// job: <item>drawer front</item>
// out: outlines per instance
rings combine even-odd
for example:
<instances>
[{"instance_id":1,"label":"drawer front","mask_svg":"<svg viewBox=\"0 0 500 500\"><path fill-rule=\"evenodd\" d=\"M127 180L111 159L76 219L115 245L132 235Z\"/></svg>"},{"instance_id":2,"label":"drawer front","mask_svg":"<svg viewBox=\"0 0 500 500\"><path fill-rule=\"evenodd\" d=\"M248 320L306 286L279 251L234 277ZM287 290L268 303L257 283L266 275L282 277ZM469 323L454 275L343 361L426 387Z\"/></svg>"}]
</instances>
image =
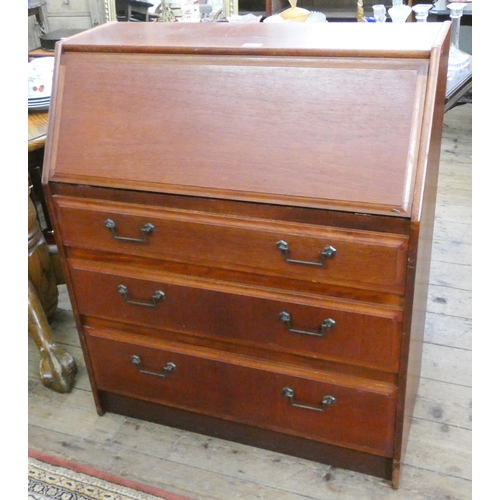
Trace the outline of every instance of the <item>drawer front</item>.
<instances>
[{"instance_id":1,"label":"drawer front","mask_svg":"<svg viewBox=\"0 0 500 500\"><path fill-rule=\"evenodd\" d=\"M330 375L308 370L294 370L283 365L277 368L270 364L206 349L184 347L176 344L148 341L142 337L86 328L86 338L97 389L146 400L217 417L391 457L395 415L396 389L392 384L376 383L352 377Z\"/></svg>"},{"instance_id":2,"label":"drawer front","mask_svg":"<svg viewBox=\"0 0 500 500\"><path fill-rule=\"evenodd\" d=\"M137 277L137 271L122 268L96 265L85 261L70 261L71 276L80 314L112 320L118 319L131 324L149 326L267 349L362 366L397 373L399 365L401 326L401 310L346 301L323 299L313 300L309 297L245 288L232 285L199 280L188 280L180 276L168 275L161 281ZM94 300L97 294L101 300Z\"/></svg>"},{"instance_id":3,"label":"drawer front","mask_svg":"<svg viewBox=\"0 0 500 500\"><path fill-rule=\"evenodd\" d=\"M322 227L310 225L206 214L184 210L165 209L113 202L100 202L62 197L55 197L60 232L64 245L115 252L139 257L144 256L193 265L207 266L258 274L400 294L404 292L407 241L407 236Z\"/></svg>"}]
</instances>

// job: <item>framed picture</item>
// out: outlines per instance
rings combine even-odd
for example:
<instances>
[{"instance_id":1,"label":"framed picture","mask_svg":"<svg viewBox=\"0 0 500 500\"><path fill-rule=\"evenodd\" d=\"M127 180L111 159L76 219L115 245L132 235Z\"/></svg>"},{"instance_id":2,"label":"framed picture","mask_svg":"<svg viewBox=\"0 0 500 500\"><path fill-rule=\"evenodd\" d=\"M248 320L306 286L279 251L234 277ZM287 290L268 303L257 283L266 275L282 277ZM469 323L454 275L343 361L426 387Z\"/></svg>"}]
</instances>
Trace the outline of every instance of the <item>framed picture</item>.
<instances>
[{"instance_id":1,"label":"framed picture","mask_svg":"<svg viewBox=\"0 0 500 500\"><path fill-rule=\"evenodd\" d=\"M238 0L199 0L199 4L208 4L212 5L212 12L216 13L220 11L220 17L228 17L232 15L236 15L238 12ZM105 16L106 22L114 21L117 19L116 12L116 4L115 0L102 0L102 3ZM180 9L180 0L149 0L155 10L159 10L163 4L168 4L173 9Z\"/></svg>"}]
</instances>

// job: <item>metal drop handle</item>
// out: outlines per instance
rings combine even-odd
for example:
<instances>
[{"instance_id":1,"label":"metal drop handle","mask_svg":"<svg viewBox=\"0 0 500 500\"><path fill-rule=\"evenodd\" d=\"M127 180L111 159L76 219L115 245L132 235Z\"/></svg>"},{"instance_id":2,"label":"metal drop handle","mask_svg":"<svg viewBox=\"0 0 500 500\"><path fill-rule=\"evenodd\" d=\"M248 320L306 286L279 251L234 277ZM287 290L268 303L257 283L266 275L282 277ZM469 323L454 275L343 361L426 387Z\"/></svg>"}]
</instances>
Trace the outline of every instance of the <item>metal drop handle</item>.
<instances>
[{"instance_id":1,"label":"metal drop handle","mask_svg":"<svg viewBox=\"0 0 500 500\"><path fill-rule=\"evenodd\" d=\"M298 408L322 412L326 411L328 407L334 404L336 400L333 396L329 395L325 395L320 403L322 407L315 407L295 402L294 398L295 394L293 389L289 387L283 387L282 392L283 396L289 400L291 406Z\"/></svg>"},{"instance_id":2,"label":"metal drop handle","mask_svg":"<svg viewBox=\"0 0 500 500\"><path fill-rule=\"evenodd\" d=\"M136 238L120 236L116 235L116 224L112 219L107 219L104 223L105 227L110 230L111 234L114 239L122 241L135 242L143 243L147 241L147 236L152 234L154 231L154 225L150 223L145 223L140 230L141 232L141 238Z\"/></svg>"},{"instance_id":3,"label":"metal drop handle","mask_svg":"<svg viewBox=\"0 0 500 500\"><path fill-rule=\"evenodd\" d=\"M279 318L285 325L288 331L292 333L300 334L318 337L324 337L327 330L332 328L335 326L335 322L333 319L329 318L324 319L324 320L320 327L319 332L302 330L298 329L292 328L291 323L291 316L287 311L283 311L279 313Z\"/></svg>"},{"instance_id":4,"label":"metal drop handle","mask_svg":"<svg viewBox=\"0 0 500 500\"><path fill-rule=\"evenodd\" d=\"M132 355L131 359L131 363L136 367L139 372L144 374L166 378L168 374L176 369L176 365L172 362L169 362L165 365L160 373L156 372L152 372L141 368L142 362L138 355Z\"/></svg>"},{"instance_id":5,"label":"metal drop handle","mask_svg":"<svg viewBox=\"0 0 500 500\"><path fill-rule=\"evenodd\" d=\"M329 245L324 248L320 255L320 262L307 261L291 259L289 256L289 246L287 242L283 240L281 240L276 243L277 248L282 252L287 262L291 263L322 267L324 266L327 258L335 257L336 250L333 246Z\"/></svg>"},{"instance_id":6,"label":"metal drop handle","mask_svg":"<svg viewBox=\"0 0 500 500\"><path fill-rule=\"evenodd\" d=\"M126 303L146 307L156 307L157 303L165 297L165 293L160 290L155 291L151 297L149 302L141 302L132 300L128 298L128 289L125 285L121 284L117 286L118 293L122 295Z\"/></svg>"}]
</instances>

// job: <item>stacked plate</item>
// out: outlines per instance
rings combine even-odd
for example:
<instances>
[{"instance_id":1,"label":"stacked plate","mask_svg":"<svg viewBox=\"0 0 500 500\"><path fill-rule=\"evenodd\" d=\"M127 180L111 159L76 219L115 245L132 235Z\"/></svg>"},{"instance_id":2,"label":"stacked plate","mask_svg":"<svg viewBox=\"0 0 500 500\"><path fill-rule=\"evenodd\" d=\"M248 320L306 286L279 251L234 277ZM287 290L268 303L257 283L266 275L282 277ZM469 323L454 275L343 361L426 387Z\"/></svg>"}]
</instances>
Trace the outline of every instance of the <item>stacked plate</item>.
<instances>
[{"instance_id":1,"label":"stacked plate","mask_svg":"<svg viewBox=\"0 0 500 500\"><path fill-rule=\"evenodd\" d=\"M47 111L49 108L52 88L52 84L54 65L54 57L43 57L34 59L28 63L28 111Z\"/></svg>"}]
</instances>

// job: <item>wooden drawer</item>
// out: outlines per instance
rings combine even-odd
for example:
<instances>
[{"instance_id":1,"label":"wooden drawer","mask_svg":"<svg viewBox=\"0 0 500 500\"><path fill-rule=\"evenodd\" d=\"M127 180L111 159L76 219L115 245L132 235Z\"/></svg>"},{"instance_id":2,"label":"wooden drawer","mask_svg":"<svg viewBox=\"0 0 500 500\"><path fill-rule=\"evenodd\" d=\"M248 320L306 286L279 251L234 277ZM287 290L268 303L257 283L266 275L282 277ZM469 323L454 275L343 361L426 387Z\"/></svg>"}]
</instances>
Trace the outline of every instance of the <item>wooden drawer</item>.
<instances>
[{"instance_id":1,"label":"wooden drawer","mask_svg":"<svg viewBox=\"0 0 500 500\"><path fill-rule=\"evenodd\" d=\"M310 370L300 370L284 365L275 365L217 351L146 339L144 337L86 328L86 338L97 389L146 400L273 430L391 457L395 415L396 387L390 384Z\"/></svg>"},{"instance_id":2,"label":"wooden drawer","mask_svg":"<svg viewBox=\"0 0 500 500\"><path fill-rule=\"evenodd\" d=\"M113 267L69 259L74 290L79 300L78 306L80 315L90 316L207 337L265 349L357 365L396 373L399 366L402 312L398 309L346 301L317 298L244 287L205 280L190 279L182 276L166 275L160 281L145 273L138 278L138 271L117 266ZM94 300L98 293L101 300Z\"/></svg>"},{"instance_id":3,"label":"wooden drawer","mask_svg":"<svg viewBox=\"0 0 500 500\"><path fill-rule=\"evenodd\" d=\"M276 221L209 214L195 211L166 209L114 202L101 202L75 198L55 197L59 227L63 244L67 246L116 252L130 256L164 259L196 266L207 266L272 276L393 293L402 294L405 286L405 269L408 240L406 236Z\"/></svg>"}]
</instances>

